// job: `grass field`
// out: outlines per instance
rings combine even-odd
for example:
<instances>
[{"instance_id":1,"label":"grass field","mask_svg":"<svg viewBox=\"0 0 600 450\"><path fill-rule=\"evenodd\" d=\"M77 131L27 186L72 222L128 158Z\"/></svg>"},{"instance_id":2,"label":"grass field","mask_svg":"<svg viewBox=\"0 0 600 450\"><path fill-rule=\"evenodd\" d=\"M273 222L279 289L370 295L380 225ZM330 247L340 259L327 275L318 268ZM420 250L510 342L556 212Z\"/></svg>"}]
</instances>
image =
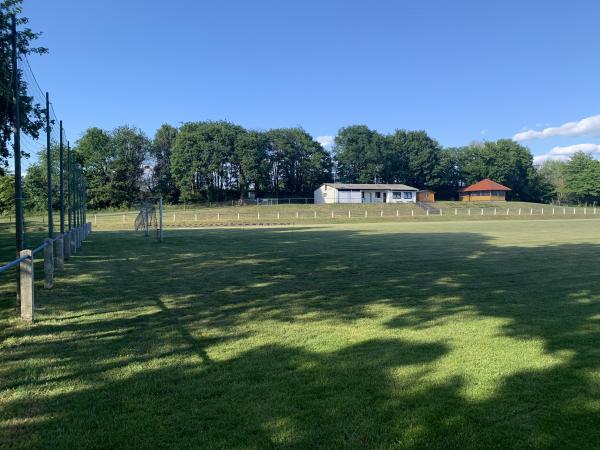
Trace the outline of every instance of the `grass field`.
<instances>
[{"instance_id":1,"label":"grass field","mask_svg":"<svg viewBox=\"0 0 600 450\"><path fill-rule=\"evenodd\" d=\"M404 222L439 221L519 220L528 219L544 220L557 219L587 219L600 218L600 207L562 206L524 202L456 202L442 201L431 204L436 208L428 212L415 204L289 204L238 207L234 206L207 207L178 205L164 207L164 228L183 228L227 226L302 225L352 223ZM132 230L139 210L132 209L120 211L88 211L87 218L97 230ZM46 214L26 212L26 223L31 231L42 231L47 229ZM0 225L11 223L11 216L0 217ZM58 229L59 217L55 212L54 219L55 229Z\"/></svg>"},{"instance_id":2,"label":"grass field","mask_svg":"<svg viewBox=\"0 0 600 450\"><path fill-rule=\"evenodd\" d=\"M162 244L138 234L112 231L94 232L78 254L69 260L51 292L37 286L38 322L30 327L15 319L10 276L3 276L0 297L0 448L258 448L539 449L591 449L600 447L600 268L599 220L543 220L355 223L243 229L167 230ZM10 242L0 242L0 251L8 252Z\"/></svg>"}]
</instances>

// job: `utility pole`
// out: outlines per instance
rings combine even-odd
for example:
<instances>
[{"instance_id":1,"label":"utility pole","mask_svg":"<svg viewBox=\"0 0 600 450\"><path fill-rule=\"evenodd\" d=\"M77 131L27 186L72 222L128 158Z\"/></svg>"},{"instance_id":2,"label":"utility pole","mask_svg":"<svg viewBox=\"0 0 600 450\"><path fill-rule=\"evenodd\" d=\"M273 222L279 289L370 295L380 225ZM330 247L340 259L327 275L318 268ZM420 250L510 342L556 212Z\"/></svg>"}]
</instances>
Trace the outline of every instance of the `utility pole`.
<instances>
[{"instance_id":1,"label":"utility pole","mask_svg":"<svg viewBox=\"0 0 600 450\"><path fill-rule=\"evenodd\" d=\"M71 181L72 177L72 170L71 155L70 144L71 143L67 142L67 197L68 219L68 230L70 231L72 227L72 185Z\"/></svg>"},{"instance_id":2,"label":"utility pole","mask_svg":"<svg viewBox=\"0 0 600 450\"><path fill-rule=\"evenodd\" d=\"M49 94L50 93L46 92L46 127L47 149L47 175L48 215L48 237L52 239L54 237L53 228L52 205L52 165L51 142L50 113L50 109Z\"/></svg>"},{"instance_id":3,"label":"utility pole","mask_svg":"<svg viewBox=\"0 0 600 450\"><path fill-rule=\"evenodd\" d=\"M15 183L15 209L16 231L16 254L18 258L24 246L23 226L22 187L21 162L20 129L20 98L19 89L20 85L17 61L17 43L16 18L13 14L11 18L12 37L11 35L12 51L12 81L14 117L13 124L13 135L14 143L13 147L14 157ZM16 273L17 287L17 308L20 308L20 270L18 265Z\"/></svg>"},{"instance_id":4,"label":"utility pole","mask_svg":"<svg viewBox=\"0 0 600 450\"><path fill-rule=\"evenodd\" d=\"M63 170L64 156L63 133L63 124L61 119L60 121L60 127L59 150L59 184L60 206L60 233L64 235L65 229L65 220L64 191L64 179Z\"/></svg>"},{"instance_id":5,"label":"utility pole","mask_svg":"<svg viewBox=\"0 0 600 450\"><path fill-rule=\"evenodd\" d=\"M76 164L76 168L75 175L76 173L75 184L76 206L76 226L79 227L81 226L80 203L80 175L79 166L80 165Z\"/></svg>"}]
</instances>

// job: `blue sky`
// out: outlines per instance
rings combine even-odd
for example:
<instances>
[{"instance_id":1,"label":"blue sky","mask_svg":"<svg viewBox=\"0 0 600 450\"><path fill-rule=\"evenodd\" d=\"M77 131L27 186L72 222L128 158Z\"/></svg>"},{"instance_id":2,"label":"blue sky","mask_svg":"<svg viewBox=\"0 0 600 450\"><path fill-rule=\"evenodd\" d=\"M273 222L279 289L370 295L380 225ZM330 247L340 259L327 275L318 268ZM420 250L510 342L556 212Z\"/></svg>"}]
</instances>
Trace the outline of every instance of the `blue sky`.
<instances>
[{"instance_id":1,"label":"blue sky","mask_svg":"<svg viewBox=\"0 0 600 450\"><path fill-rule=\"evenodd\" d=\"M597 19L600 15L600 2L586 1L352 1L284 1L102 0L25 0L24 8L33 29L45 32L39 43L50 48L50 54L29 59L42 89L50 91L56 113L63 120L70 140L75 141L88 126L110 129L123 123L138 126L150 136L163 122L177 125L185 121L226 119L254 129L301 126L316 137L334 136L340 127L362 123L387 134L397 128L423 129L445 146L458 146L477 140L511 137L526 131L550 130L517 135L537 156L563 158L584 143L588 151L600 153L600 101Z\"/></svg>"}]
</instances>

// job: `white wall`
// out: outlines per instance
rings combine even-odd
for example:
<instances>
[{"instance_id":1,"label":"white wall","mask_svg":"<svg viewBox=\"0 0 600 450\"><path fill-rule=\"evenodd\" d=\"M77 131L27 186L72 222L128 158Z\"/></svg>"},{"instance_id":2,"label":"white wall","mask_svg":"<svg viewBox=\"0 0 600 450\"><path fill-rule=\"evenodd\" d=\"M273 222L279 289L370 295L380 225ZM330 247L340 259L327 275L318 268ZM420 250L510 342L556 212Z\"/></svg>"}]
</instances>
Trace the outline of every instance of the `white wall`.
<instances>
[{"instance_id":1,"label":"white wall","mask_svg":"<svg viewBox=\"0 0 600 450\"><path fill-rule=\"evenodd\" d=\"M393 191L379 191L375 190L353 191L340 191L330 186L325 186L323 185L314 191L314 204L333 203L383 203L383 193L387 194L386 203L416 203L416 191L401 191L403 196L399 199L393 199ZM411 199L404 199L404 192L411 192ZM380 192L380 197L376 198L376 192ZM363 191L364 193L364 200L363 197Z\"/></svg>"},{"instance_id":2,"label":"white wall","mask_svg":"<svg viewBox=\"0 0 600 450\"><path fill-rule=\"evenodd\" d=\"M337 199L339 203L362 203L362 196L360 190L351 191L347 190L338 190L337 195L338 195Z\"/></svg>"},{"instance_id":3,"label":"white wall","mask_svg":"<svg viewBox=\"0 0 600 450\"><path fill-rule=\"evenodd\" d=\"M314 204L331 203L337 203L337 194L338 194L337 190L329 186L322 185L314 191Z\"/></svg>"}]
</instances>

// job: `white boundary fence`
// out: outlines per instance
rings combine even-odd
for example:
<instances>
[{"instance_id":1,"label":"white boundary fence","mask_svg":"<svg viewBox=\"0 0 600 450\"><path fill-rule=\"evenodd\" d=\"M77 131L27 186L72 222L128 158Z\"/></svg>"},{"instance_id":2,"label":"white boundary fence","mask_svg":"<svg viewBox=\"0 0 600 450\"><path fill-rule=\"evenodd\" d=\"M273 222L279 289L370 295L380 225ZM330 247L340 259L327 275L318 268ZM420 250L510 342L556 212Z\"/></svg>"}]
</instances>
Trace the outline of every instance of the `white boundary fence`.
<instances>
[{"instance_id":1,"label":"white boundary fence","mask_svg":"<svg viewBox=\"0 0 600 450\"><path fill-rule=\"evenodd\" d=\"M60 270L64 269L64 260L69 259L72 254L76 253L92 230L92 224L89 222L84 225L70 230L52 239L46 238L44 243L32 250L26 249L21 251L18 258L5 265L0 267L0 273L5 272L17 266L19 267L20 311L21 319L28 322L33 322L35 318L34 262L36 254L43 251L44 269L44 289L51 289L54 285L54 278L55 268Z\"/></svg>"},{"instance_id":2,"label":"white boundary fence","mask_svg":"<svg viewBox=\"0 0 600 450\"><path fill-rule=\"evenodd\" d=\"M547 218L565 216L600 217L600 209L584 207L535 206L511 205L504 207L495 206L485 207L478 206L468 207L439 207L434 211L414 207L386 205L382 207L359 205L308 205L302 208L278 205L269 206L209 209L173 209L165 211L165 226L170 227L215 224L232 224L280 222L293 223L318 219L327 221L340 220L353 221L383 219L391 220L409 218L431 220L442 218L449 220L457 218L476 219L483 217L495 216L500 219L507 216L518 218L534 217ZM105 224L132 226L137 212L121 212L119 213L93 213L93 225L101 227Z\"/></svg>"}]
</instances>

